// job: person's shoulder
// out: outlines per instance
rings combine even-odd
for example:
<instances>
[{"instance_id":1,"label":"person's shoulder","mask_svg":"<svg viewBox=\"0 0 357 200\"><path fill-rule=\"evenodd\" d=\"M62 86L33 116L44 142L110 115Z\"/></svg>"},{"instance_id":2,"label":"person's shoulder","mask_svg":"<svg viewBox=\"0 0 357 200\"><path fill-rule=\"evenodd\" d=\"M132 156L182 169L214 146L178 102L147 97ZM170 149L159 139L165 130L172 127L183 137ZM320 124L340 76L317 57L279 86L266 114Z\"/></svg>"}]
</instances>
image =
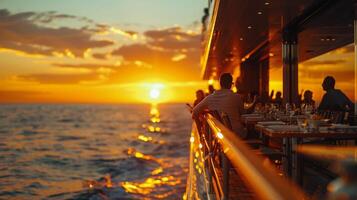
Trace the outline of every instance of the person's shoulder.
<instances>
[{"instance_id":1,"label":"person's shoulder","mask_svg":"<svg viewBox=\"0 0 357 200\"><path fill-rule=\"evenodd\" d=\"M343 91L339 89L335 89L331 92L335 95L341 96L345 96L346 95L342 92Z\"/></svg>"},{"instance_id":2,"label":"person's shoulder","mask_svg":"<svg viewBox=\"0 0 357 200\"><path fill-rule=\"evenodd\" d=\"M338 93L342 93L343 94L342 90L338 89L334 89L334 92Z\"/></svg>"},{"instance_id":3,"label":"person's shoulder","mask_svg":"<svg viewBox=\"0 0 357 200\"><path fill-rule=\"evenodd\" d=\"M233 98L234 98L241 101L242 100L242 96L240 94L236 93L231 92L233 93L231 94Z\"/></svg>"}]
</instances>

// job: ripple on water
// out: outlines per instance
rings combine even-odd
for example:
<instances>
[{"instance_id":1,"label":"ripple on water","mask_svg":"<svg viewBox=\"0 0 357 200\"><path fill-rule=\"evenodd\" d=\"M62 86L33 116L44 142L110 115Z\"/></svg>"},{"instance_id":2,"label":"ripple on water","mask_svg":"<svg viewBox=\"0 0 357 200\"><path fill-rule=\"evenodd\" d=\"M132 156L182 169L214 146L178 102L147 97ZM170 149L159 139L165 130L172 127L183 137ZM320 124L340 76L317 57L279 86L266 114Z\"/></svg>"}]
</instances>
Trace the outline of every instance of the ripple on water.
<instances>
[{"instance_id":1,"label":"ripple on water","mask_svg":"<svg viewBox=\"0 0 357 200\"><path fill-rule=\"evenodd\" d=\"M63 135L61 136L57 136L57 141L61 141L74 140L78 140L85 139L85 137L70 135Z\"/></svg>"},{"instance_id":2,"label":"ripple on water","mask_svg":"<svg viewBox=\"0 0 357 200\"><path fill-rule=\"evenodd\" d=\"M42 183L36 182L32 182L32 183L24 187L24 189L34 189L49 188L47 186L40 184Z\"/></svg>"},{"instance_id":3,"label":"ripple on water","mask_svg":"<svg viewBox=\"0 0 357 200\"><path fill-rule=\"evenodd\" d=\"M182 124L181 115L171 116L176 109L186 112L182 107L170 107L160 114L160 123L155 123L142 113L149 112L148 106L128 106L60 105L56 105L36 106L22 106L16 105L9 109L0 108L0 112L5 118L6 124L1 123L0 136L6 138L6 142L2 142L0 137L0 158L6 167L0 167L0 199L124 199L181 199L185 186L185 172L183 168L188 148L187 143L191 126L188 115L188 121ZM106 181L102 178L108 176L112 178L112 186L87 187L82 184L88 180L101 183ZM144 123L148 126L160 127L160 131L149 132L140 125ZM140 188L138 190L128 190L124 186ZM174 119L168 123L165 116ZM164 134L161 130L167 130ZM126 151L122 149L132 149ZM144 193L140 190L144 188Z\"/></svg>"},{"instance_id":4,"label":"ripple on water","mask_svg":"<svg viewBox=\"0 0 357 200\"><path fill-rule=\"evenodd\" d=\"M66 158L60 157L62 156L48 155L44 155L46 156L37 159L36 162L37 163L45 164L48 165L52 166L56 168L62 168L71 166L74 162L74 159Z\"/></svg>"},{"instance_id":5,"label":"ripple on water","mask_svg":"<svg viewBox=\"0 0 357 200\"><path fill-rule=\"evenodd\" d=\"M30 136L40 134L44 134L47 132L43 132L34 130L28 130L24 129L26 130L22 130L21 129L20 134L26 136Z\"/></svg>"}]
</instances>

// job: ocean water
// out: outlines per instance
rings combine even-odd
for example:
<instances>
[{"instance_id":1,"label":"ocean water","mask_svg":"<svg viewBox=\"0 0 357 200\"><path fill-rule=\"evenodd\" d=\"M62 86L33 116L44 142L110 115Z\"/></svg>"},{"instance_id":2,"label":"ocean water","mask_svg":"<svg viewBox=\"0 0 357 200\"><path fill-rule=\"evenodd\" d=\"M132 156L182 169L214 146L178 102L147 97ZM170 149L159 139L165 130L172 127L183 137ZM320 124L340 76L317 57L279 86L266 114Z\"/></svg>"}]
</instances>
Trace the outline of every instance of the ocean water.
<instances>
[{"instance_id":1,"label":"ocean water","mask_svg":"<svg viewBox=\"0 0 357 200\"><path fill-rule=\"evenodd\" d=\"M0 105L0 199L181 199L185 189L186 177L188 170L189 138L191 127L190 115L183 105L172 104L155 106L149 105Z\"/></svg>"}]
</instances>

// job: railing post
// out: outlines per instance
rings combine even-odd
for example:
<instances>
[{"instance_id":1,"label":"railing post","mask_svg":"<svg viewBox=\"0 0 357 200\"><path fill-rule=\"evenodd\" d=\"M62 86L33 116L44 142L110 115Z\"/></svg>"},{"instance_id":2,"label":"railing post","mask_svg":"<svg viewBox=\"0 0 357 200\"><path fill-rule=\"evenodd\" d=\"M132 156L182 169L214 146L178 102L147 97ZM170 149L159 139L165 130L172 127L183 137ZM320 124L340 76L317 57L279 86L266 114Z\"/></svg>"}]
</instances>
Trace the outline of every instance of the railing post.
<instances>
[{"instance_id":1,"label":"railing post","mask_svg":"<svg viewBox=\"0 0 357 200\"><path fill-rule=\"evenodd\" d=\"M222 200L228 200L229 194L229 177L230 167L230 163L228 159L223 150L222 150L221 154L222 162L223 180L223 195Z\"/></svg>"}]
</instances>

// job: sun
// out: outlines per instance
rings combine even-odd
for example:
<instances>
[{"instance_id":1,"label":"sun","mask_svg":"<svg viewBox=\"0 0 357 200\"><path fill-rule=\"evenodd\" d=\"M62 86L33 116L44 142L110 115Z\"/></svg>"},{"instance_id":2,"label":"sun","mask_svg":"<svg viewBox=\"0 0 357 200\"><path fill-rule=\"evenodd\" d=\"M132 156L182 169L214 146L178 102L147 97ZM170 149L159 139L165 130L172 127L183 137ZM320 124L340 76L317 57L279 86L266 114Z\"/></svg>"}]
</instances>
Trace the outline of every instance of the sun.
<instances>
[{"instance_id":1,"label":"sun","mask_svg":"<svg viewBox=\"0 0 357 200\"><path fill-rule=\"evenodd\" d=\"M155 88L154 88L150 90L150 98L153 99L158 99L160 95L160 93L159 89Z\"/></svg>"}]
</instances>

